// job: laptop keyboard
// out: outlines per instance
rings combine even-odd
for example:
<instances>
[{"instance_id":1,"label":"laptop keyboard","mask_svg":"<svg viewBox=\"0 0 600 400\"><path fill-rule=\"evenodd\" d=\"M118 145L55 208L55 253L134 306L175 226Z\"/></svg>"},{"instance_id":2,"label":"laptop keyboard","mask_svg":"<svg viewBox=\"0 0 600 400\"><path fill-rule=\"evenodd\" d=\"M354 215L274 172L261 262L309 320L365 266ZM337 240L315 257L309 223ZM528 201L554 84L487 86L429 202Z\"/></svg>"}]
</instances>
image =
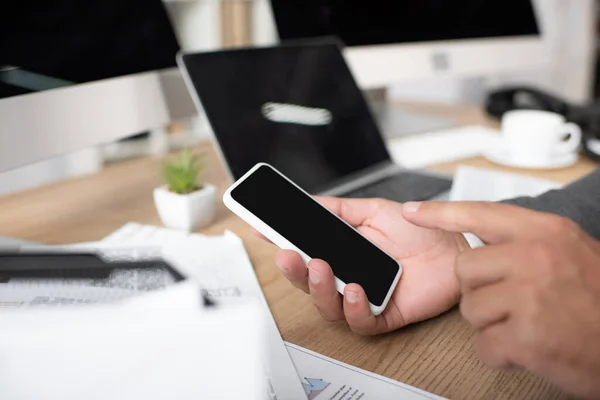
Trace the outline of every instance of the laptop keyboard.
<instances>
[{"instance_id":1,"label":"laptop keyboard","mask_svg":"<svg viewBox=\"0 0 600 400\"><path fill-rule=\"evenodd\" d=\"M452 184L452 180L413 172L400 172L400 173L376 182L368 186L362 187L344 195L343 197L356 198L369 198L378 197L400 202L428 200L446 191L450 190Z\"/></svg>"}]
</instances>

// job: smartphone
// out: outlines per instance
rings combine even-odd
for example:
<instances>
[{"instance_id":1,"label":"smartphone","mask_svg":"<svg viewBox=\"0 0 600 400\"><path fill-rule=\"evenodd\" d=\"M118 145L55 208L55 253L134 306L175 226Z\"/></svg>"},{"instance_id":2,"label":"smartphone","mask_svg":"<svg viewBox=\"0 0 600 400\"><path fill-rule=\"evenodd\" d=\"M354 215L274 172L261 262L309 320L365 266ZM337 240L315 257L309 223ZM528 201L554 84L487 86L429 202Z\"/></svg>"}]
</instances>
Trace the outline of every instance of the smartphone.
<instances>
[{"instance_id":1,"label":"smartphone","mask_svg":"<svg viewBox=\"0 0 600 400\"><path fill-rule=\"evenodd\" d=\"M225 205L233 212L282 249L287 249L297 251L306 263L315 258L325 260L331 267L336 279L336 288L342 294L347 283L355 283L361 285L365 292L374 315L379 315L385 308L401 276L402 266L394 259L352 227L318 202L310 195L284 175L268 164L259 163L233 184L225 193L223 199Z\"/></svg>"}]
</instances>

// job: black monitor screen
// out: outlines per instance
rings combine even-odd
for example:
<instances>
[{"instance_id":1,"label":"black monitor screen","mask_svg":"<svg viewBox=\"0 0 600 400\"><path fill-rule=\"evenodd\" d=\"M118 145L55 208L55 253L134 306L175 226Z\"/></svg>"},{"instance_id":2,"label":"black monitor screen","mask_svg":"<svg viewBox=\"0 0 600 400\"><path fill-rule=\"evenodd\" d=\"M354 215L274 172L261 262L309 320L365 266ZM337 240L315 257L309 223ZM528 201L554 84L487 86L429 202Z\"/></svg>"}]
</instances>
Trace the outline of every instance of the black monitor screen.
<instances>
[{"instance_id":1,"label":"black monitor screen","mask_svg":"<svg viewBox=\"0 0 600 400\"><path fill-rule=\"evenodd\" d=\"M318 37L323 36L339 36L347 46L354 46L464 39L504 37L530 35L539 35L539 30L533 6L530 0L389 0L385 1L363 0L271 0L274 15L281 40Z\"/></svg>"},{"instance_id":2,"label":"black monitor screen","mask_svg":"<svg viewBox=\"0 0 600 400\"><path fill-rule=\"evenodd\" d=\"M31 0L27 1L12 1L0 5L0 98L37 91L176 66L176 54L180 48L162 0Z\"/></svg>"},{"instance_id":3,"label":"black monitor screen","mask_svg":"<svg viewBox=\"0 0 600 400\"><path fill-rule=\"evenodd\" d=\"M225 159L234 177L239 178L259 161L269 163L309 192L316 193L346 177L389 160L388 152L364 98L349 70L340 48L335 44L311 44L267 48L243 49L201 54L191 54L184 57L186 68L215 134Z\"/></svg>"}]
</instances>

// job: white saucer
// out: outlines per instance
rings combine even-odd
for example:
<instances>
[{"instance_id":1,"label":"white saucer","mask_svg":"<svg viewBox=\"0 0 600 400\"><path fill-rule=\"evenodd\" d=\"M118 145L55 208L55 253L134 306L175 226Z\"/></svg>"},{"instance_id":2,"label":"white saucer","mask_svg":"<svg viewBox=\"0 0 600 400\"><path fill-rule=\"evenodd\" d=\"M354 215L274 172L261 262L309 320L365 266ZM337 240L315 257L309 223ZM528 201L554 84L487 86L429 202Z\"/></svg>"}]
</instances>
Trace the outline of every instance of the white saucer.
<instances>
[{"instance_id":1,"label":"white saucer","mask_svg":"<svg viewBox=\"0 0 600 400\"><path fill-rule=\"evenodd\" d=\"M508 151L504 146L499 145L497 146L492 146L485 150L483 154L485 158L494 163L506 166L518 168L537 169L558 169L567 167L575 164L578 160L578 154L575 152L556 156L550 160L541 161L539 160L516 160L512 158Z\"/></svg>"}]
</instances>

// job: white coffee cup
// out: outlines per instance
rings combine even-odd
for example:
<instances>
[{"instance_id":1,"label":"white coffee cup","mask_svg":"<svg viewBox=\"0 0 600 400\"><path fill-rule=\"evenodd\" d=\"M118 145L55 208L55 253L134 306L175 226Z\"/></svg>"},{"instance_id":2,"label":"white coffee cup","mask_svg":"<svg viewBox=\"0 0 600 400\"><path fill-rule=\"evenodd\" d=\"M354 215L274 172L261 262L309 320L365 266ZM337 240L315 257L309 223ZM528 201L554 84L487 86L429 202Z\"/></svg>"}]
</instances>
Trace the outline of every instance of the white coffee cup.
<instances>
[{"instance_id":1,"label":"white coffee cup","mask_svg":"<svg viewBox=\"0 0 600 400\"><path fill-rule=\"evenodd\" d=\"M514 162L528 164L544 164L561 157L573 154L578 150L582 137L581 127L573 123L567 122L564 116L552 112L535 110L513 110L505 113L502 119L502 137L510 158Z\"/></svg>"}]
</instances>

